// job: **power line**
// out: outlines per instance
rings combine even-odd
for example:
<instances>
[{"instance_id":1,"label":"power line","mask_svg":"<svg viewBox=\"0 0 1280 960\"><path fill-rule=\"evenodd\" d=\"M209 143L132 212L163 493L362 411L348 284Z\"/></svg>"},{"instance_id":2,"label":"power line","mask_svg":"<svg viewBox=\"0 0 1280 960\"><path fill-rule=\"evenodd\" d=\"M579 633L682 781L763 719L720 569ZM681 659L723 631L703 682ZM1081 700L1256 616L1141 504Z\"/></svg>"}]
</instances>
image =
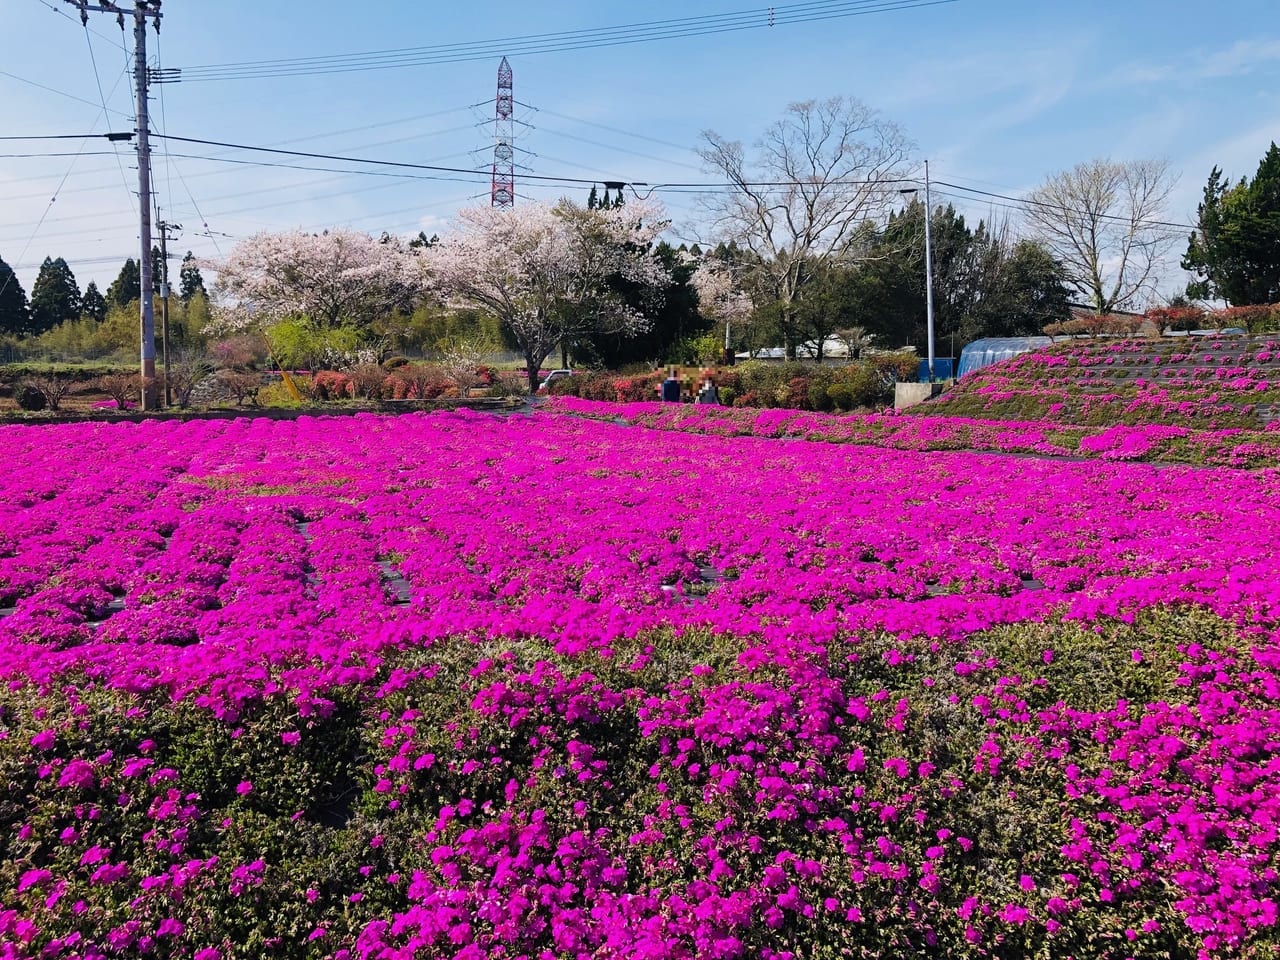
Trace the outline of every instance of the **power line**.
<instances>
[{"instance_id":1,"label":"power line","mask_svg":"<svg viewBox=\"0 0 1280 960\"><path fill-rule=\"evenodd\" d=\"M77 134L11 136L0 136L0 141L34 141L57 140L82 140L95 138L116 139L128 139L134 136L131 132L127 134L119 133L107 133L99 134L93 133Z\"/></svg>"},{"instance_id":2,"label":"power line","mask_svg":"<svg viewBox=\"0 0 1280 960\"><path fill-rule=\"evenodd\" d=\"M94 75L96 87L98 91L104 116L107 116L107 99L103 90L87 22L84 25L84 34ZM132 206L133 195L129 188L122 161L117 150L116 155L116 161L122 183ZM118 78L112 94L120 83Z\"/></svg>"},{"instance_id":3,"label":"power line","mask_svg":"<svg viewBox=\"0 0 1280 960\"><path fill-rule=\"evenodd\" d=\"M195 144L314 159L412 169L417 169L490 178L492 171L368 158L363 158L256 146L162 134L158 134L159 138ZM535 178L541 180L589 185L599 183L599 178L587 179L558 176L540 175Z\"/></svg>"},{"instance_id":4,"label":"power line","mask_svg":"<svg viewBox=\"0 0 1280 960\"><path fill-rule=\"evenodd\" d=\"M73 152L52 152L20 153L0 154L0 159L23 159L73 157L96 156L119 156L115 151L77 151ZM46 175L36 179L48 179Z\"/></svg>"},{"instance_id":5,"label":"power line","mask_svg":"<svg viewBox=\"0 0 1280 960\"><path fill-rule=\"evenodd\" d=\"M685 151L692 152L687 144L681 144L593 121L556 111L549 108L536 106L517 100L517 104L533 111L546 114L575 123L591 126L610 132Z\"/></svg>"},{"instance_id":6,"label":"power line","mask_svg":"<svg viewBox=\"0 0 1280 960\"><path fill-rule=\"evenodd\" d=\"M466 104L427 113L348 128L313 134L272 142L268 146L279 146L342 135L418 121L472 109L476 104ZM114 188L103 186L78 188L62 191L66 193L90 192ZM10 179L8 183L29 182L50 179L46 174L33 177ZM102 167L80 172L82 176L110 172L113 168ZM46 195L42 191L32 194L9 196L9 200L28 199ZM192 178L222 175L222 171L209 171L201 174L195 174ZM196 159L216 159L196 155L172 154L172 156ZM70 138L80 139L82 135L57 135L57 139ZM52 139L46 136L36 137L19 137L7 139ZM89 101L83 101L93 106L99 106ZM233 161L237 163L248 163L251 161ZM425 135L433 135L438 131L433 131ZM38 154L33 156L47 156L47 154ZM295 169L309 169L304 166ZM163 87L161 97L163 105Z\"/></svg>"},{"instance_id":7,"label":"power line","mask_svg":"<svg viewBox=\"0 0 1280 960\"><path fill-rule=\"evenodd\" d=\"M7 71L0 70L0 76L4 76L23 83L96 108L100 105L89 100L20 76ZM129 114L114 110L108 111L120 117L130 118Z\"/></svg>"},{"instance_id":8,"label":"power line","mask_svg":"<svg viewBox=\"0 0 1280 960\"><path fill-rule=\"evenodd\" d=\"M486 178L491 177L491 171L487 170L371 158L353 157L304 151L299 151L161 134L156 134L158 138L202 145L313 159L465 175ZM524 179L533 179L551 183L586 185L597 185L607 180L611 182L650 187L648 181L624 177L587 178L544 174L526 174ZM663 183L652 186L651 190L679 188L721 189L739 186L735 182L703 183ZM866 180L856 179L826 181L832 185L887 185L913 181L909 178L875 178ZM786 187L802 185L802 181L790 180L773 181L749 181L740 185L759 187Z\"/></svg>"},{"instance_id":9,"label":"power line","mask_svg":"<svg viewBox=\"0 0 1280 960\"><path fill-rule=\"evenodd\" d=\"M338 155L241 144L157 133L157 138L195 144L310 159L459 175L468 178L457 182L482 182L492 174L488 170ZM590 178L543 174L526 174L523 178L550 184L594 185L608 180L649 188L650 193L664 192L707 193L730 189L739 185L731 182L672 182L653 184L633 178L616 177ZM939 187L1024 206L1037 206L1055 210L1063 208L1029 198L1018 197L942 181L935 181ZM197 158L214 162L247 163L257 166L271 166L368 176L372 171L366 171L244 161L215 157ZM913 178L879 178L867 180L848 180L830 181L829 185L889 186L893 184L915 182ZM802 185L800 181L750 181L740 185L761 188L783 188ZM1161 220L1139 220L1137 225L1166 227L1178 229L1196 229L1195 225ZM1099 219L1128 224L1131 218L1115 215L1097 214ZM1067 214L1092 215L1088 211L1067 209ZM421 177L425 179L453 180L457 178Z\"/></svg>"},{"instance_id":10,"label":"power line","mask_svg":"<svg viewBox=\"0 0 1280 960\"><path fill-rule=\"evenodd\" d=\"M1091 211L1070 208L1025 197L1017 197L941 181L933 181L936 185L965 193L1007 201L1024 206L1032 206L1069 214L1094 217L1098 219L1142 226L1161 226L1179 229L1198 229L1197 225L1150 219L1134 220L1128 217L1098 213Z\"/></svg>"},{"instance_id":11,"label":"power line","mask_svg":"<svg viewBox=\"0 0 1280 960\"><path fill-rule=\"evenodd\" d=\"M338 191L313 194L297 198L266 203L258 203L251 206L232 209L216 209L209 211L214 218L229 217L241 213L308 204L328 199L341 198L404 186L403 181L398 182L394 180L354 189L349 187ZM270 191L253 190L240 193L212 198L213 202L234 200ZM66 230L58 232L43 234L45 240L80 235L82 230ZM124 229L125 225L94 219L98 229ZM203 221L203 215L192 199L193 207ZM63 222L83 219L80 217L63 218ZM8 238L0 237L0 243L7 242ZM281 188L270 188L272 192ZM475 181L461 181L469 184ZM313 183L299 186L313 186Z\"/></svg>"},{"instance_id":12,"label":"power line","mask_svg":"<svg viewBox=\"0 0 1280 960\"><path fill-rule=\"evenodd\" d=\"M72 16L63 9L53 5L45 0L37 0L38 3L55 13L75 23L77 19ZM113 38L96 30L89 30L94 34L106 40L110 43L125 50L123 43L117 41Z\"/></svg>"},{"instance_id":13,"label":"power line","mask_svg":"<svg viewBox=\"0 0 1280 960\"><path fill-rule=\"evenodd\" d=\"M17 259L21 260L26 254L34 240L63 187L71 174L79 157L78 153L72 160L54 192L44 209L40 218L23 247ZM10 283L16 281L16 271L13 271L0 288L0 294L4 293ZM92 125L94 127L106 117L105 105ZM82 143L82 152L84 146L88 144L88 137Z\"/></svg>"},{"instance_id":14,"label":"power line","mask_svg":"<svg viewBox=\"0 0 1280 960\"><path fill-rule=\"evenodd\" d=\"M614 145L604 144L590 139L551 128L536 126L533 129L555 136L581 143L662 163L697 170L701 169L696 165L682 161L665 158Z\"/></svg>"},{"instance_id":15,"label":"power line","mask_svg":"<svg viewBox=\"0 0 1280 960\"><path fill-rule=\"evenodd\" d=\"M522 56L625 45L821 21L951 4L959 0L821 0L710 15L479 41L325 56L199 65L182 69L183 81L253 79L330 74L493 59L499 55Z\"/></svg>"}]
</instances>

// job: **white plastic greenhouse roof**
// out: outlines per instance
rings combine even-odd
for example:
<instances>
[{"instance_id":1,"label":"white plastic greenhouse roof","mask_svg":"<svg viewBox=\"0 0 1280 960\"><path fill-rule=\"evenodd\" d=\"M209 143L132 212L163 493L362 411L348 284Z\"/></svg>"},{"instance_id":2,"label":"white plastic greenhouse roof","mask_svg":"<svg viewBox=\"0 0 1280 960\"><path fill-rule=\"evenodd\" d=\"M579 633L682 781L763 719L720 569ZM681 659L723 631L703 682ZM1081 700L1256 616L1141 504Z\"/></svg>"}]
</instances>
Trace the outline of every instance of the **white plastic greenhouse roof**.
<instances>
[{"instance_id":1,"label":"white plastic greenhouse roof","mask_svg":"<svg viewBox=\"0 0 1280 960\"><path fill-rule=\"evenodd\" d=\"M981 339L968 344L962 349L956 378L961 378L986 366L1051 345L1054 341L1048 336L1030 336L1026 337L996 338Z\"/></svg>"}]
</instances>

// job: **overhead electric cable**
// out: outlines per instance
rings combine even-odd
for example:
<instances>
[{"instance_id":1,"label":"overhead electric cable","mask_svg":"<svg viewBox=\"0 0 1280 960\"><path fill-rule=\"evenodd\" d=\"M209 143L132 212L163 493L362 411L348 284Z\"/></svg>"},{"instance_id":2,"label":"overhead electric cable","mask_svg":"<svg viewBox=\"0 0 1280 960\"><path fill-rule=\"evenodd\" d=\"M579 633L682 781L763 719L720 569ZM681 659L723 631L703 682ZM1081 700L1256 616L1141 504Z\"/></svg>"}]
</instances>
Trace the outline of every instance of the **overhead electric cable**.
<instances>
[{"instance_id":1,"label":"overhead electric cable","mask_svg":"<svg viewBox=\"0 0 1280 960\"><path fill-rule=\"evenodd\" d=\"M1091 216L1104 220L1144 226L1161 226L1179 229L1198 229L1197 225L1151 219L1133 219L1125 216L1096 213L1089 211L1070 208L1025 197L1017 197L947 182L936 180L932 184L945 188L961 191L966 194L970 194L1007 201L1024 206L1031 206L1083 216Z\"/></svg>"},{"instance_id":2,"label":"overhead electric cable","mask_svg":"<svg viewBox=\"0 0 1280 960\"><path fill-rule=\"evenodd\" d=\"M54 5L46 0L36 0L43 6L62 17L74 23L78 22L76 18L63 9ZM90 29L90 32L106 40L110 43L124 49L123 43L117 41L113 38L95 29Z\"/></svg>"},{"instance_id":3,"label":"overhead electric cable","mask_svg":"<svg viewBox=\"0 0 1280 960\"><path fill-rule=\"evenodd\" d=\"M109 133L99 134L89 133L85 134L32 135L24 136L0 136L0 141L33 141L56 140L81 140L97 138L114 139L126 138L126 135L117 133ZM131 138L134 134L128 133L127 138Z\"/></svg>"},{"instance_id":4,"label":"overhead electric cable","mask_svg":"<svg viewBox=\"0 0 1280 960\"><path fill-rule=\"evenodd\" d=\"M72 100L97 108L100 105L89 100L25 78L0 69L0 76L4 76ZM114 110L108 111L120 117L130 118L129 114Z\"/></svg>"},{"instance_id":5,"label":"overhead electric cable","mask_svg":"<svg viewBox=\"0 0 1280 960\"><path fill-rule=\"evenodd\" d=\"M22 261L34 240L63 187L73 171L80 154L76 154L72 160L45 207L40 219L36 224L16 260ZM3 294L10 284L16 280L16 271L11 271L10 275L0 287L0 294ZM106 111L104 106L91 126L91 130L106 118ZM81 150L88 144L90 137L86 137L82 143Z\"/></svg>"},{"instance_id":6,"label":"overhead electric cable","mask_svg":"<svg viewBox=\"0 0 1280 960\"><path fill-rule=\"evenodd\" d=\"M104 116L108 114L107 99L103 90L87 22L84 25L84 34L94 75L95 82ZM133 192L130 190L122 161L117 150L115 150L117 167L126 193L130 199L131 207L136 210ZM118 79L116 85L113 89L113 94L120 84Z\"/></svg>"},{"instance_id":7,"label":"overhead electric cable","mask_svg":"<svg viewBox=\"0 0 1280 960\"><path fill-rule=\"evenodd\" d=\"M549 108L531 105L517 100L516 104L539 113L544 113L571 122L595 127L607 131L688 152L695 152L686 144L681 144L616 127L556 111Z\"/></svg>"},{"instance_id":8,"label":"overhead electric cable","mask_svg":"<svg viewBox=\"0 0 1280 960\"><path fill-rule=\"evenodd\" d=\"M615 46L821 21L950 4L959 0L818 0L811 2L758 8L729 13L644 22L622 25L456 43L349 54L200 65L182 68L183 82L318 75L492 59L498 55L521 56Z\"/></svg>"},{"instance_id":9,"label":"overhead electric cable","mask_svg":"<svg viewBox=\"0 0 1280 960\"><path fill-rule=\"evenodd\" d=\"M99 156L119 156L113 151L76 151L74 152L45 152L0 154L0 158L7 159L24 159ZM47 179L46 175L35 179ZM114 185L109 189L115 189Z\"/></svg>"},{"instance_id":10,"label":"overhead electric cable","mask_svg":"<svg viewBox=\"0 0 1280 960\"><path fill-rule=\"evenodd\" d=\"M163 134L158 134L159 138L189 143L296 157L411 169L418 169L483 177L488 178L492 171L478 169L442 166L438 165L355 157L264 147ZM589 179L541 175L537 179L554 181L593 184L600 182L598 178Z\"/></svg>"}]
</instances>

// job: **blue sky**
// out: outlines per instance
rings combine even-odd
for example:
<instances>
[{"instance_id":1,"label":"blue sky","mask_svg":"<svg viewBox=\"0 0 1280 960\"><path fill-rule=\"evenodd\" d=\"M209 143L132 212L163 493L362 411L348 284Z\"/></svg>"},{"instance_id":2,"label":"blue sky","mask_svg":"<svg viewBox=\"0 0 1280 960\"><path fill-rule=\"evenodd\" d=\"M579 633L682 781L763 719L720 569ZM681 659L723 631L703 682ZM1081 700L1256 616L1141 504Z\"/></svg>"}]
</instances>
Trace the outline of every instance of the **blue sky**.
<instances>
[{"instance_id":1,"label":"blue sky","mask_svg":"<svg viewBox=\"0 0 1280 960\"><path fill-rule=\"evenodd\" d=\"M1222 0L1211 7L1188 0L961 0L948 4L819 22L630 45L512 57L518 108L520 160L537 173L658 183L706 180L692 149L705 128L749 143L793 101L841 94L860 98L906 128L939 180L1018 196L1047 174L1095 157L1165 157L1181 176L1167 218L1189 222L1209 171L1217 163L1234 176L1250 175L1280 128L1280 24L1273 0ZM152 128L178 136L469 168L487 167L492 148L492 103L497 75L494 59L318 76L177 83L155 89ZM532 35L751 9L753 0L648 3L490 0L482 4L274 0L166 1L160 42L149 34L150 51L164 68L341 54ZM311 172L196 159L196 155L306 163L209 147L160 143L153 163L162 215L185 226L176 248L213 257L255 231L340 225L401 233L439 230L457 207L487 201L487 184ZM133 149L97 140L84 149L94 155L0 159L0 256L16 268L27 291L44 256L65 256L83 287L92 278L105 290L125 257L137 254ZM133 108L126 63L133 44L107 16L92 15L88 40L74 9L60 0L1 0L5 14L0 46L1 137L131 129ZM682 237L700 234L690 195L664 195ZM0 153L75 153L80 141L5 142ZM974 197L954 198L971 217L1018 214ZM517 196L553 200L564 190L517 181ZM101 98L113 113L103 122ZM1170 271L1170 290L1183 281Z\"/></svg>"}]
</instances>

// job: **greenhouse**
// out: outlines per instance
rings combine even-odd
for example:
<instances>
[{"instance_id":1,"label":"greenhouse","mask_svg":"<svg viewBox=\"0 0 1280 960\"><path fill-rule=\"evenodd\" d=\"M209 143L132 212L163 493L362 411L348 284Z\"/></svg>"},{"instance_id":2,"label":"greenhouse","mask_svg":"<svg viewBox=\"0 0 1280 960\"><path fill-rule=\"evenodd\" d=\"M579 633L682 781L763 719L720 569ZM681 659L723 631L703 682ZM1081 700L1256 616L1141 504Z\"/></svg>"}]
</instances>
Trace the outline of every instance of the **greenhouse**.
<instances>
[{"instance_id":1,"label":"greenhouse","mask_svg":"<svg viewBox=\"0 0 1280 960\"><path fill-rule=\"evenodd\" d=\"M992 364L1048 346L1053 342L1052 338L1045 336L1030 336L1026 337L996 338L981 339L968 344L962 349L957 374L958 379Z\"/></svg>"}]
</instances>

